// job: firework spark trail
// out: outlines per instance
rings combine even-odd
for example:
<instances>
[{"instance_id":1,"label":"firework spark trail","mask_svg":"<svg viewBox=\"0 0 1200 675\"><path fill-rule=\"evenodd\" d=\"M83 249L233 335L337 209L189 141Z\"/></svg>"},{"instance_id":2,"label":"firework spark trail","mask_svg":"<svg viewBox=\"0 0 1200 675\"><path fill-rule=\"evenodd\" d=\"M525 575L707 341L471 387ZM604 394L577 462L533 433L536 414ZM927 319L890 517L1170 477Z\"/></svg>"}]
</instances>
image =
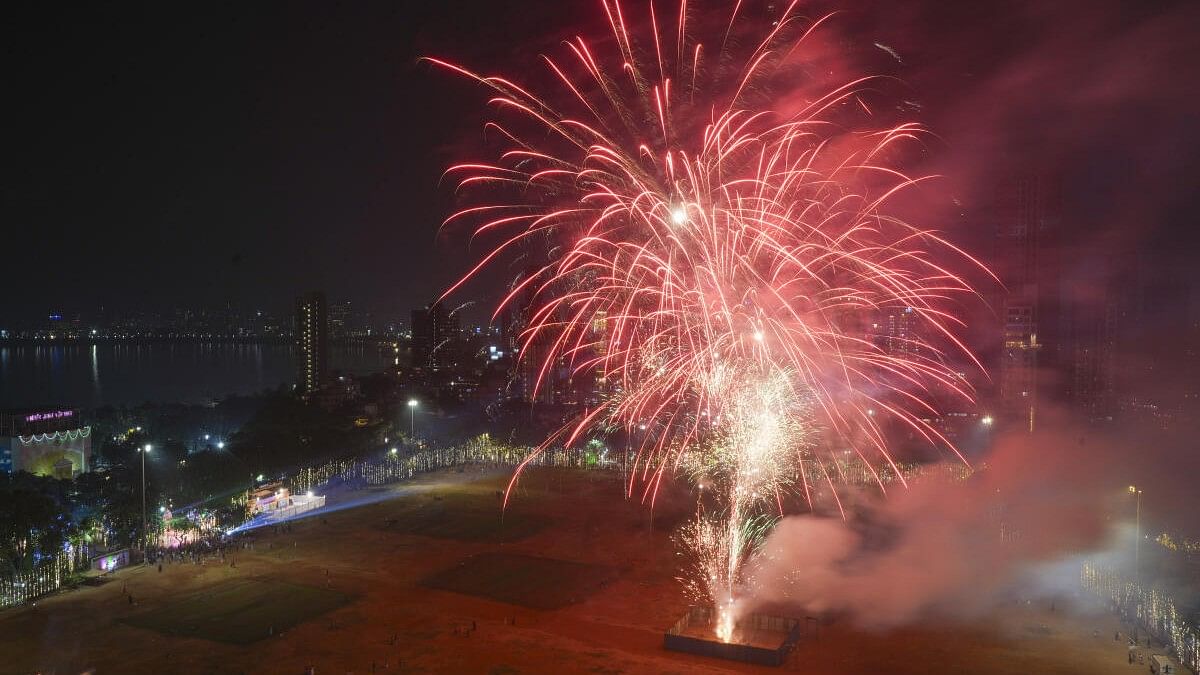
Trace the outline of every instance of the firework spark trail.
<instances>
[{"instance_id":1,"label":"firework spark trail","mask_svg":"<svg viewBox=\"0 0 1200 675\"><path fill-rule=\"evenodd\" d=\"M923 130L911 122L875 129L863 97L872 80L864 76L818 91L806 90L802 44L822 21L802 21L793 2L748 50L736 46L755 23L740 1L730 7L710 46L687 32L702 23L694 7L682 3L675 28L653 10L636 24L617 0L601 0L612 37L599 50L581 36L564 42L564 57L543 56L553 88L540 96L504 77L480 75L441 59L428 60L489 86L499 118L486 126L506 146L494 160L455 165L446 174L488 200L452 214L443 225L470 224L474 238L500 239L447 295L488 267L515 253L550 248L497 305L496 317L512 305L526 306L528 322L521 336L521 358L538 358L535 392L561 363L577 374L597 373L612 387L605 402L545 441L570 445L592 427L643 429L627 487L652 504L665 477L682 468L706 465L722 491L724 525L696 523L692 546L710 546L724 536L721 590L731 594L751 545L744 525L782 505L781 493L798 488L810 505L824 483L841 510L833 472L821 457L834 443L814 443L817 434L858 455L884 489L879 470L887 466L900 475L887 451L883 419L898 421L925 439L954 448L929 422L931 393L944 390L969 401L972 393L948 360L971 355L956 336L961 326L948 305L972 289L943 259L979 264L939 236L905 223L886 212L891 198L919 181L892 165ZM881 348L864 331L869 314L888 308L915 311L929 334L920 347L895 354Z\"/></svg>"},{"instance_id":2,"label":"firework spark trail","mask_svg":"<svg viewBox=\"0 0 1200 675\"><path fill-rule=\"evenodd\" d=\"M696 555L694 575L684 582L694 596L712 601L718 614L716 633L725 642L733 638L735 593L742 582L742 568L764 539L763 535L783 511L780 493L789 488L798 458L811 448L806 446L812 436L813 423L807 399L794 394L787 374L775 371L769 379L757 380L738 367L720 366L707 383L713 395L727 401L723 419L709 420L714 429L709 433L706 446L689 449L686 468L702 491L715 496L723 510L712 516L702 511L702 499L695 522L679 537L685 549Z\"/></svg>"}]
</instances>

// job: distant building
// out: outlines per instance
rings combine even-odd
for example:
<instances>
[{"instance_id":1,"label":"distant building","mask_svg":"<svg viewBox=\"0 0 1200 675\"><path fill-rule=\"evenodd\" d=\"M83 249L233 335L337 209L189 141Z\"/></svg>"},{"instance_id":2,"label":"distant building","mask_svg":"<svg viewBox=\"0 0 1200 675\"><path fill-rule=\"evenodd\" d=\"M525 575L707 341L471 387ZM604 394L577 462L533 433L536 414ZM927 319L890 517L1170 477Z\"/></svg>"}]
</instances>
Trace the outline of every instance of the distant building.
<instances>
[{"instance_id":1,"label":"distant building","mask_svg":"<svg viewBox=\"0 0 1200 675\"><path fill-rule=\"evenodd\" d=\"M310 398L324 409L332 411L350 402L362 397L362 388L358 379L350 375L340 375L332 378Z\"/></svg>"},{"instance_id":2,"label":"distant building","mask_svg":"<svg viewBox=\"0 0 1200 675\"><path fill-rule=\"evenodd\" d=\"M920 315L911 307L891 307L878 310L874 316L868 333L872 342L885 353L893 356L912 357L921 353L923 344L920 328Z\"/></svg>"},{"instance_id":3,"label":"distant building","mask_svg":"<svg viewBox=\"0 0 1200 675\"><path fill-rule=\"evenodd\" d=\"M1058 235L1060 202L1056 182L1041 176L1024 176L1003 182L997 189L993 210L996 226L997 253L995 267L1005 288L1001 304L1002 333L1003 339L999 367L999 412L1006 420L1032 431L1035 427L1041 382L1048 367L1044 350L1049 342L1055 351L1062 348L1058 327L1045 319L1060 316L1056 291L1059 287L1057 253L1053 238Z\"/></svg>"},{"instance_id":4,"label":"distant building","mask_svg":"<svg viewBox=\"0 0 1200 675\"><path fill-rule=\"evenodd\" d=\"M545 332L541 332L525 343L516 367L514 393L527 402L551 405L560 405L569 401L569 370L565 361L561 356L554 358L552 363L545 365L550 353L551 340Z\"/></svg>"},{"instance_id":5,"label":"distant building","mask_svg":"<svg viewBox=\"0 0 1200 675\"><path fill-rule=\"evenodd\" d=\"M0 471L10 473L21 471L59 478L71 478L88 470L91 462L91 427L82 424L78 409L56 409L0 413Z\"/></svg>"},{"instance_id":6,"label":"distant building","mask_svg":"<svg viewBox=\"0 0 1200 675\"><path fill-rule=\"evenodd\" d=\"M935 429L950 445L938 444L943 452L951 447L968 457L977 456L986 451L990 443L994 426L994 418L985 412L948 412L938 416L922 419L926 424ZM921 434L911 429L906 432L910 440L920 444L928 443Z\"/></svg>"},{"instance_id":7,"label":"distant building","mask_svg":"<svg viewBox=\"0 0 1200 675\"><path fill-rule=\"evenodd\" d=\"M598 313L592 317L584 344L570 356L558 355L552 356L553 343L557 336L547 331L540 331L527 342L516 363L510 394L531 403L557 406L584 405L597 405L615 389L615 383L609 381L603 360L607 346L608 319L606 313ZM590 367L585 366L590 363L595 363Z\"/></svg>"},{"instance_id":8,"label":"distant building","mask_svg":"<svg viewBox=\"0 0 1200 675\"><path fill-rule=\"evenodd\" d=\"M329 312L329 332L332 340L344 340L350 335L351 329L351 303L347 301L330 303Z\"/></svg>"},{"instance_id":9,"label":"distant building","mask_svg":"<svg viewBox=\"0 0 1200 675\"><path fill-rule=\"evenodd\" d=\"M1077 310L1070 325L1071 329L1070 342L1071 346L1069 394L1071 402L1076 411L1092 421L1112 421L1116 412L1116 343L1118 312L1114 301L1101 301L1098 307L1087 313Z\"/></svg>"},{"instance_id":10,"label":"distant building","mask_svg":"<svg viewBox=\"0 0 1200 675\"><path fill-rule=\"evenodd\" d=\"M1035 426L1038 399L1039 351L1041 347L1038 341L1036 313L1036 305L1025 303L1007 302L1005 306L1005 320L1003 328L1004 341L999 371L1001 412L1011 421L1016 421L1033 432Z\"/></svg>"},{"instance_id":11,"label":"distant building","mask_svg":"<svg viewBox=\"0 0 1200 675\"><path fill-rule=\"evenodd\" d=\"M509 398L535 404L554 406L597 405L616 390L617 383L610 379L605 360L611 326L607 312L598 311L589 318L589 327L577 348L568 356L559 355L551 358L551 352L556 335L552 329L528 333L530 317L537 311L530 293L521 293L509 304L499 330L501 344L506 348L511 367L505 395Z\"/></svg>"},{"instance_id":12,"label":"distant building","mask_svg":"<svg viewBox=\"0 0 1200 675\"><path fill-rule=\"evenodd\" d=\"M596 360L596 365L592 370L592 381L585 386L584 396L585 402L589 405L597 405L612 392L612 384L608 380L605 357L607 353L609 334L608 327L607 312L600 310L593 315L591 323L591 346L589 356Z\"/></svg>"},{"instance_id":13,"label":"distant building","mask_svg":"<svg viewBox=\"0 0 1200 675\"><path fill-rule=\"evenodd\" d=\"M412 367L434 371L447 369L455 365L457 354L455 342L460 336L460 327L457 315L447 312L441 303L436 302L412 311Z\"/></svg>"},{"instance_id":14,"label":"distant building","mask_svg":"<svg viewBox=\"0 0 1200 675\"><path fill-rule=\"evenodd\" d=\"M326 383L328 369L329 330L328 311L325 296L319 292L311 292L303 296L297 301L296 322L296 339L300 357L297 385L301 394L307 398L318 390Z\"/></svg>"}]
</instances>

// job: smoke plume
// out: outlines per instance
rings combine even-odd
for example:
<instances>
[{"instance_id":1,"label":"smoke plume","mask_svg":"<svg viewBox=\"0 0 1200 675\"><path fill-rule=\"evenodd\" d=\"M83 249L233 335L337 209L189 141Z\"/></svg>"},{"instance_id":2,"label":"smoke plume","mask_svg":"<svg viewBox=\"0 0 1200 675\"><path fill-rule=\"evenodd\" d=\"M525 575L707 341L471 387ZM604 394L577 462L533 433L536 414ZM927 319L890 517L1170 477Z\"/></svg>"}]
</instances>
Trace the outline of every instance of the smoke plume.
<instances>
[{"instance_id":1,"label":"smoke plume","mask_svg":"<svg viewBox=\"0 0 1200 675\"><path fill-rule=\"evenodd\" d=\"M928 479L913 482L908 489L895 489L848 521L808 516L788 517L778 524L751 565L752 588L747 589L742 612L781 604L813 614L828 612L849 614L863 626L884 628L931 615L967 618L985 613L1007 598L1071 594L1079 589L1079 556L1109 557L1132 545L1132 538L1121 530L1122 516L1132 514L1127 493L1113 462L1114 450L1078 434L1059 432L1036 435L1018 434L1000 440L986 466L966 480Z\"/></svg>"}]
</instances>

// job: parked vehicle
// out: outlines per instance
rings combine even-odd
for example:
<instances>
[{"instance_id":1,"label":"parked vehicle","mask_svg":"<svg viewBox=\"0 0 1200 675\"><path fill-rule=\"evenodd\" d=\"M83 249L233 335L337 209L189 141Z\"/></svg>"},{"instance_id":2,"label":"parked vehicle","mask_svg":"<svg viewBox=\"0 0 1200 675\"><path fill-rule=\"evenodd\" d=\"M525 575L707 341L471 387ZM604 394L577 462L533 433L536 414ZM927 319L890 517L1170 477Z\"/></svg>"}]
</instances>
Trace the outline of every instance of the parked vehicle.
<instances>
[{"instance_id":1,"label":"parked vehicle","mask_svg":"<svg viewBox=\"0 0 1200 675\"><path fill-rule=\"evenodd\" d=\"M1174 675L1179 672L1178 667L1170 658L1164 655L1156 654L1151 656L1150 661L1150 672L1156 675Z\"/></svg>"}]
</instances>

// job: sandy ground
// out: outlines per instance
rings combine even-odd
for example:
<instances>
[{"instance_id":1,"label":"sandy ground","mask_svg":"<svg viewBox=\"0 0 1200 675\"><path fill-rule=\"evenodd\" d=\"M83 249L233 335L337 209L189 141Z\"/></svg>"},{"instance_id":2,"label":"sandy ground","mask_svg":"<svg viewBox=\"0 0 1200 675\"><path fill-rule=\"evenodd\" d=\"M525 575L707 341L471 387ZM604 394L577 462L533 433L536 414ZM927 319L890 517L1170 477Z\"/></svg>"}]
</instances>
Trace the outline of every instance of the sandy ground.
<instances>
[{"instance_id":1,"label":"sandy ground","mask_svg":"<svg viewBox=\"0 0 1200 675\"><path fill-rule=\"evenodd\" d=\"M433 475L404 487L354 494L375 502L297 521L291 533L254 532L254 549L235 553L236 567L213 562L122 570L103 586L79 588L0 615L0 673L302 673L311 665L319 675L351 673L694 673L773 672L893 674L962 672L976 674L1139 673L1148 667L1127 665L1126 647L1112 638L1120 627L1112 617L1071 618L1045 607L1014 605L975 625L925 625L884 633L862 632L845 620L822 628L818 639L804 641L783 669L758 668L664 651L662 633L687 610L676 576L678 561L666 524L658 520L651 529L645 510L621 499L618 483L599 475L537 470L524 481L511 513L535 518L542 525L521 539L472 535L476 527L447 527L457 538L441 538L422 525L417 534L397 526L432 509L451 526L458 510L469 511L471 523L498 506L496 492L505 477L476 470ZM259 640L240 645L137 627L122 620L170 610L172 604L238 579L260 579L331 589L352 597L349 603L283 630L264 630ZM602 588L561 609L539 610L427 587L421 581L474 555L490 552L532 555L605 566L619 570ZM132 607L122 593L126 585L138 603Z\"/></svg>"}]
</instances>

